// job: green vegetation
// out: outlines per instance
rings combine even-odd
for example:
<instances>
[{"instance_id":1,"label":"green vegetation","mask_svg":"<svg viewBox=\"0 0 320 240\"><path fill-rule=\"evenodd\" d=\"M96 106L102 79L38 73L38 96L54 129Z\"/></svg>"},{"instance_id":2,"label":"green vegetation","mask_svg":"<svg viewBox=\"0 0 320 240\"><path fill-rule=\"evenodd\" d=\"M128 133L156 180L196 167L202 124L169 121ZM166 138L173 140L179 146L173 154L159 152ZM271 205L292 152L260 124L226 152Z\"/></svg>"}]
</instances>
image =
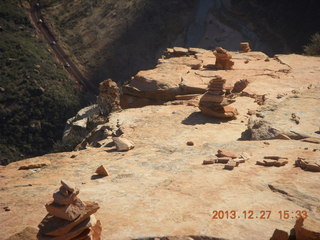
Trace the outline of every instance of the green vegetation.
<instances>
[{"instance_id":1,"label":"green vegetation","mask_svg":"<svg viewBox=\"0 0 320 240\"><path fill-rule=\"evenodd\" d=\"M43 154L51 151L54 144L61 138L65 123L68 118L74 115L81 106L82 96L76 88L75 83L68 77L60 64L55 59L53 54L48 51L48 45L42 40L37 38L35 31L26 14L24 9L20 7L17 0L2 0L0 4L0 121L0 164L5 164L9 162L18 160L22 158Z\"/></svg>"},{"instance_id":2,"label":"green vegetation","mask_svg":"<svg viewBox=\"0 0 320 240\"><path fill-rule=\"evenodd\" d=\"M311 43L307 44L309 45L304 46L304 51L306 55L316 56L320 56L320 33L315 33L315 34L311 36Z\"/></svg>"}]
</instances>

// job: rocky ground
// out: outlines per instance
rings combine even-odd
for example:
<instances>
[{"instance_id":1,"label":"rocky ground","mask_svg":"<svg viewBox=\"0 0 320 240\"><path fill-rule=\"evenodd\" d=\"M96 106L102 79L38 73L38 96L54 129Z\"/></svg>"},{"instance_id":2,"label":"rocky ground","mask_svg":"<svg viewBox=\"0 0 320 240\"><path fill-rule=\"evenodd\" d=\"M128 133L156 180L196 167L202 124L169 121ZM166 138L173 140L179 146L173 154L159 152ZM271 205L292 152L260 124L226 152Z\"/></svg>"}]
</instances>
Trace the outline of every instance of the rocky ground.
<instances>
[{"instance_id":1,"label":"rocky ground","mask_svg":"<svg viewBox=\"0 0 320 240\"><path fill-rule=\"evenodd\" d=\"M299 157L314 162L315 170L320 156L319 133L319 88L320 58L295 55L279 55L271 59L261 52L239 53L233 52L234 70L216 70L209 64L214 65L215 59L211 51L198 50L179 57L162 58L155 69L139 72L125 88L122 104L128 107L135 107L112 113L108 123L102 124L115 131L122 130L124 137L133 142L136 147L126 152L118 152L113 143L111 136L93 141L85 150L51 154L14 163L0 169L0 197L2 232L3 240L28 226L35 228L46 214L44 205L59 186L60 178L79 184L81 200L98 202L101 207L95 216L101 220L103 239L137 239L168 236L204 236L227 239L270 239L275 229L280 229L289 233L295 224L298 211L306 211L305 230L319 233L320 211L319 172L305 171L294 164ZM239 112L237 119L226 121L202 115L197 104L209 81L215 74L227 79L227 88L242 79L248 79L249 85L242 92L233 96L236 101L232 104ZM250 158L231 171L224 169L224 164L203 165L203 161L213 159L219 149L226 149L238 156L244 153ZM288 163L281 167L267 167L255 164L268 156L284 157ZM236 218L218 217L214 219L214 211L236 211ZM94 172L102 163L110 175L99 179ZM272 211L268 219L261 218L263 211ZM283 219L280 214L288 209L289 219ZM29 170L18 170L22 166L31 166ZM252 219L244 215L253 210Z\"/></svg>"}]
</instances>

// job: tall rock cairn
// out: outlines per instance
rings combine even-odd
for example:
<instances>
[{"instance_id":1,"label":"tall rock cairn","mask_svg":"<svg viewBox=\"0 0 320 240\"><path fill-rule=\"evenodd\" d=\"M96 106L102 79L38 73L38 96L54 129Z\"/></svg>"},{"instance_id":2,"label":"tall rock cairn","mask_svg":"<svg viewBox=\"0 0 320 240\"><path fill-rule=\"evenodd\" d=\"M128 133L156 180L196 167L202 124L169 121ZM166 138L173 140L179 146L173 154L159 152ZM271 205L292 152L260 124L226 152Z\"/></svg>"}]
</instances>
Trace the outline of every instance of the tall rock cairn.
<instances>
[{"instance_id":1,"label":"tall rock cairn","mask_svg":"<svg viewBox=\"0 0 320 240\"><path fill-rule=\"evenodd\" d=\"M76 196L79 194L79 190L74 185L63 180L61 180L61 185L60 190L53 194L53 201L48 202L45 206L48 213L38 226L39 230L37 236L37 240L101 240L101 232L102 230L100 221L95 218L94 214L99 208L99 204L92 202L83 202Z\"/></svg>"},{"instance_id":2,"label":"tall rock cairn","mask_svg":"<svg viewBox=\"0 0 320 240\"><path fill-rule=\"evenodd\" d=\"M112 79L109 79L105 80L99 84L99 95L97 98L97 102L100 112L101 116L106 116L110 113L121 109L120 104L120 90L116 83L111 80Z\"/></svg>"},{"instance_id":3,"label":"tall rock cairn","mask_svg":"<svg viewBox=\"0 0 320 240\"><path fill-rule=\"evenodd\" d=\"M216 57L215 68L219 70L231 70L233 65L234 65L234 62L232 61L231 60L232 57L230 53L226 50L221 47L217 47L213 53L215 56Z\"/></svg>"},{"instance_id":4,"label":"tall rock cairn","mask_svg":"<svg viewBox=\"0 0 320 240\"><path fill-rule=\"evenodd\" d=\"M251 50L251 49L248 42L241 42L240 44L241 52L246 53L246 52L250 52Z\"/></svg>"},{"instance_id":5,"label":"tall rock cairn","mask_svg":"<svg viewBox=\"0 0 320 240\"><path fill-rule=\"evenodd\" d=\"M225 96L224 84L227 81L220 76L214 76L214 78L209 82L208 86L208 90L201 98L199 104L199 108L203 114L219 118L235 118L238 113L236 109L230 106L226 106L229 105L232 101L228 100Z\"/></svg>"}]
</instances>

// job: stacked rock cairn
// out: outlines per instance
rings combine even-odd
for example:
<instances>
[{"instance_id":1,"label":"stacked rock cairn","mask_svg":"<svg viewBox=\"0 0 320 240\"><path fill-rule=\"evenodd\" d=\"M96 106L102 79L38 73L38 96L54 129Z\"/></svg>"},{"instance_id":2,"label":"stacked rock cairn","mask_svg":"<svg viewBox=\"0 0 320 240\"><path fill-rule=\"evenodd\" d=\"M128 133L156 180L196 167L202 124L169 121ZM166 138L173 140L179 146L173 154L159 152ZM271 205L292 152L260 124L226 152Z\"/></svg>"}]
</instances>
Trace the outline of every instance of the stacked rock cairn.
<instances>
[{"instance_id":1,"label":"stacked rock cairn","mask_svg":"<svg viewBox=\"0 0 320 240\"><path fill-rule=\"evenodd\" d=\"M102 230L100 221L95 218L94 214L99 208L99 204L92 202L83 202L76 196L79 194L79 190L74 185L63 180L61 180L61 185L60 190L53 194L53 200L46 204L45 206L48 213L38 226L39 230L37 235L37 239L42 240L101 240L101 232Z\"/></svg>"},{"instance_id":2,"label":"stacked rock cairn","mask_svg":"<svg viewBox=\"0 0 320 240\"><path fill-rule=\"evenodd\" d=\"M109 79L105 80L99 84L99 94L97 98L97 102L100 112L102 116L106 116L110 113L121 109L120 102L120 90L116 83L111 80L112 79Z\"/></svg>"},{"instance_id":3,"label":"stacked rock cairn","mask_svg":"<svg viewBox=\"0 0 320 240\"><path fill-rule=\"evenodd\" d=\"M228 101L225 97L224 85L226 81L225 79L224 79L220 76L214 76L214 78L209 82L208 86L208 90L201 98L199 104L199 108L204 114L219 118L235 118L238 113L236 109L230 106L227 106L233 101Z\"/></svg>"},{"instance_id":4,"label":"stacked rock cairn","mask_svg":"<svg viewBox=\"0 0 320 240\"><path fill-rule=\"evenodd\" d=\"M248 42L241 42L240 44L241 52L245 52L244 53L251 51L251 49Z\"/></svg>"},{"instance_id":5,"label":"stacked rock cairn","mask_svg":"<svg viewBox=\"0 0 320 240\"><path fill-rule=\"evenodd\" d=\"M217 47L213 53L215 56L216 57L215 68L219 70L231 70L233 65L234 65L234 62L232 61L231 60L232 57L230 53L226 50L221 47Z\"/></svg>"}]
</instances>

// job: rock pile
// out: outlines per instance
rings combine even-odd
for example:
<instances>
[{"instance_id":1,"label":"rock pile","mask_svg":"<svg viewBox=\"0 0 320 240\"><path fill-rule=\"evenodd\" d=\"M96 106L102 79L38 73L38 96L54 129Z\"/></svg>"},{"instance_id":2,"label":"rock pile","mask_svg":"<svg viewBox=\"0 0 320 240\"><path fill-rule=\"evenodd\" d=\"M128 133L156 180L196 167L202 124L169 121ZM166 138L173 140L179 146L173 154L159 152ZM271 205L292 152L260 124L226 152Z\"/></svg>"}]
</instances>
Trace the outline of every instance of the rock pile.
<instances>
[{"instance_id":1,"label":"rock pile","mask_svg":"<svg viewBox=\"0 0 320 240\"><path fill-rule=\"evenodd\" d=\"M216 163L225 164L223 169L232 170L234 169L234 167L238 167L240 163L244 163L245 161L249 159L249 155L246 153L245 152L239 155L237 155L227 150L223 149L219 149L216 155L217 156L210 160L205 160L203 161L203 165L215 164Z\"/></svg>"},{"instance_id":2,"label":"rock pile","mask_svg":"<svg viewBox=\"0 0 320 240\"><path fill-rule=\"evenodd\" d=\"M101 240L101 222L95 218L94 214L99 208L98 204L93 202L83 202L76 196L79 194L79 190L74 185L62 180L60 190L53 194L53 200L45 205L48 213L38 226L39 230L37 236L37 240Z\"/></svg>"},{"instance_id":3,"label":"rock pile","mask_svg":"<svg viewBox=\"0 0 320 240\"><path fill-rule=\"evenodd\" d=\"M208 86L208 90L201 98L199 104L199 108L204 114L219 118L231 118L231 119L235 118L238 113L236 109L227 105L231 103L233 101L225 99L225 94L224 85L226 81L226 80L219 76L215 76L209 83Z\"/></svg>"},{"instance_id":4,"label":"rock pile","mask_svg":"<svg viewBox=\"0 0 320 240\"><path fill-rule=\"evenodd\" d=\"M105 80L99 84L99 95L97 98L97 103L100 110L100 114L104 116L108 115L111 112L121 109L120 104L120 90L115 82L114 82L110 79L106 79L108 80Z\"/></svg>"},{"instance_id":5,"label":"rock pile","mask_svg":"<svg viewBox=\"0 0 320 240\"><path fill-rule=\"evenodd\" d=\"M234 84L234 85L232 89L232 93L239 93L241 92L248 86L249 82L247 79L242 79L238 81Z\"/></svg>"},{"instance_id":6,"label":"rock pile","mask_svg":"<svg viewBox=\"0 0 320 240\"><path fill-rule=\"evenodd\" d=\"M231 60L232 57L230 53L226 50L221 47L217 47L215 51L213 53L216 57L215 68L221 70L231 70L233 65L234 65L234 62L232 61Z\"/></svg>"},{"instance_id":7,"label":"rock pile","mask_svg":"<svg viewBox=\"0 0 320 240\"><path fill-rule=\"evenodd\" d=\"M256 164L268 167L273 166L278 167L285 166L288 162L288 158L276 156L265 156L263 161L257 161Z\"/></svg>"},{"instance_id":8,"label":"rock pile","mask_svg":"<svg viewBox=\"0 0 320 240\"><path fill-rule=\"evenodd\" d=\"M301 168L302 169L306 171L319 172L320 172L320 160L308 160L304 158L299 157L296 161L295 164L296 166Z\"/></svg>"},{"instance_id":9,"label":"rock pile","mask_svg":"<svg viewBox=\"0 0 320 240\"><path fill-rule=\"evenodd\" d=\"M248 42L241 42L240 44L241 52L245 52L243 53L251 51L251 49Z\"/></svg>"}]
</instances>

